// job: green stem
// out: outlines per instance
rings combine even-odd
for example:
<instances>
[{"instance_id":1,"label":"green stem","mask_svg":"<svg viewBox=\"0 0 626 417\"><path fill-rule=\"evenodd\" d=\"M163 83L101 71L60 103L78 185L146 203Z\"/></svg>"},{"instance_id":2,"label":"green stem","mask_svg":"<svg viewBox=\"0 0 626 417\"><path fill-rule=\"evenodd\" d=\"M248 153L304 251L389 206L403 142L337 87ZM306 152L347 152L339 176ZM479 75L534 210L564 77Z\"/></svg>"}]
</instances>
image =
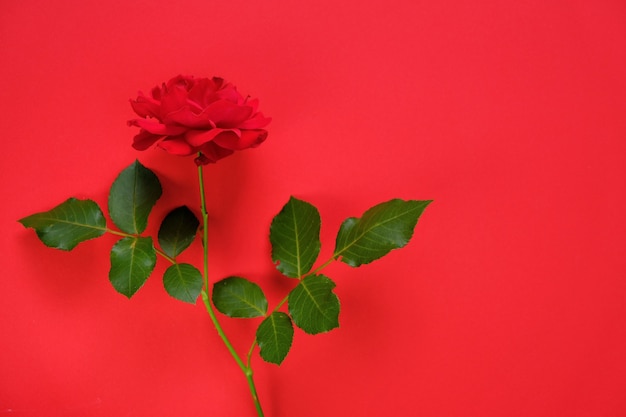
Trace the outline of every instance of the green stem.
<instances>
[{"instance_id":1,"label":"green stem","mask_svg":"<svg viewBox=\"0 0 626 417\"><path fill-rule=\"evenodd\" d=\"M208 213L206 207L206 203L204 181L203 170L202 165L198 165L198 176L200 192L201 204L201 212L203 220L203 234L202 238L203 250L203 272L206 292L209 293L208 262Z\"/></svg>"},{"instance_id":2,"label":"green stem","mask_svg":"<svg viewBox=\"0 0 626 417\"><path fill-rule=\"evenodd\" d=\"M208 257L208 213L206 207L204 180L202 165L198 165L198 176L201 200L201 210L203 221L203 233L202 237L203 249L203 271L205 287L202 292L201 295L207 311L218 334L231 355L246 377L251 395L252 397L259 417L264 417L254 382L252 369L250 365L250 352L248 356L248 365L244 364L241 358L226 335L221 325L218 320L214 309L211 303L209 280Z\"/></svg>"},{"instance_id":3,"label":"green stem","mask_svg":"<svg viewBox=\"0 0 626 417\"><path fill-rule=\"evenodd\" d=\"M247 359L247 367L250 368L251 368L251 359L255 346L256 348L257 343L256 338L255 338L248 352Z\"/></svg>"},{"instance_id":4,"label":"green stem","mask_svg":"<svg viewBox=\"0 0 626 417\"><path fill-rule=\"evenodd\" d=\"M288 301L289 295L288 293L277 305L272 311L272 313L273 313L279 310L282 306L284 304Z\"/></svg>"},{"instance_id":5,"label":"green stem","mask_svg":"<svg viewBox=\"0 0 626 417\"><path fill-rule=\"evenodd\" d=\"M326 267L334 261L337 260L337 255L334 255L324 263L318 267L310 274L307 275L314 275Z\"/></svg>"},{"instance_id":6,"label":"green stem","mask_svg":"<svg viewBox=\"0 0 626 417\"><path fill-rule=\"evenodd\" d=\"M202 290L201 295L207 311L216 329L218 334L238 365L245 374L249 369L243 362L237 353L229 340L226 335L217 318L214 310L211 303L209 294L206 290Z\"/></svg>"},{"instance_id":7,"label":"green stem","mask_svg":"<svg viewBox=\"0 0 626 417\"><path fill-rule=\"evenodd\" d=\"M247 370L248 370L245 374L247 379L249 388L259 417L264 417L264 415L259 401L258 396L254 382L253 377L253 373L252 369L248 367Z\"/></svg>"},{"instance_id":8,"label":"green stem","mask_svg":"<svg viewBox=\"0 0 626 417\"><path fill-rule=\"evenodd\" d=\"M313 275L317 274L318 272L322 270L336 260L336 256L333 256L324 263L317 268L310 274L306 274L297 278L300 282L304 276ZM266 317L277 311L287 302L289 298L289 294L287 294L274 308L271 313L264 315ZM250 369L251 359L254 349L257 346L256 337L249 350L247 357L247 367Z\"/></svg>"}]
</instances>

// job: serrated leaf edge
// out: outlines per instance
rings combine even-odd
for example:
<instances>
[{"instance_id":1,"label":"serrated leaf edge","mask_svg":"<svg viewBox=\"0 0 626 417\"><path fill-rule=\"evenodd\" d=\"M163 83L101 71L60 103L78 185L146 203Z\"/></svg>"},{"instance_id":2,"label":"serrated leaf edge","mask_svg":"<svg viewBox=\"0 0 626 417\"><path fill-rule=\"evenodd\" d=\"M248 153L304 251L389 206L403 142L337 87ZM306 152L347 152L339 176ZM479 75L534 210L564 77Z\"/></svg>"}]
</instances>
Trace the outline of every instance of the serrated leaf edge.
<instances>
[{"instance_id":1,"label":"serrated leaf edge","mask_svg":"<svg viewBox=\"0 0 626 417\"><path fill-rule=\"evenodd\" d=\"M67 251L71 251L80 243L100 237L105 234L107 230L105 218L101 208L94 200L88 199L80 199L73 197L71 197L49 210L32 214L18 220L18 222L26 228L32 228L40 240L45 246L56 249ZM101 232L99 235L81 240L72 246L55 246L47 244L43 239L53 225L47 225L39 230L35 226L25 224L30 219L48 213L67 203L71 203L72 202L76 202L85 203L83 202L93 203L98 210L99 219L104 223L104 227L99 227L87 224L67 221L54 217L44 217L42 220L54 221L60 223L79 226Z\"/></svg>"},{"instance_id":2,"label":"serrated leaf edge","mask_svg":"<svg viewBox=\"0 0 626 417\"><path fill-rule=\"evenodd\" d=\"M322 278L329 282L332 285L329 289L328 295L335 298L341 310L340 300L333 290L336 288L336 283L331 279L325 275L321 274L317 275L310 275L302 279L298 285L288 294L288 308L291 316L296 326L308 334L313 335L330 332L340 326L338 318L340 311L340 309L337 314L337 317L328 315L326 309L324 309L318 304L310 290L305 284L305 280L312 278ZM334 326L320 332L310 332L302 327L298 323L293 317L291 306L289 302L292 294L299 286L302 286L309 298L314 304L323 317L327 319Z\"/></svg>"},{"instance_id":3,"label":"serrated leaf edge","mask_svg":"<svg viewBox=\"0 0 626 417\"><path fill-rule=\"evenodd\" d=\"M235 293L229 290L229 294L241 301L245 304L249 306L254 310L261 314L254 316L250 317L246 317L234 316L220 310L217 303L213 299L213 303L218 311L223 314L229 317L236 318L252 318L263 317L266 315L268 306L267 299L261 287L257 284L244 278L232 276L223 279L215 283L214 287L221 283L225 281L233 278L242 279L251 284L260 290L262 294L266 304L265 311L263 311L253 304L249 302L244 298L240 297ZM213 297L215 293L215 290L212 291Z\"/></svg>"},{"instance_id":4,"label":"serrated leaf edge","mask_svg":"<svg viewBox=\"0 0 626 417\"><path fill-rule=\"evenodd\" d=\"M154 245L151 237L131 236L127 236L117 241L113 247L112 250L120 243L125 240L133 240L132 247L131 255L130 270L128 276L128 284L129 294L126 294L120 291L114 286L114 289L123 295L130 299L133 295L137 293L145 284L152 273L156 264L156 251L154 251ZM142 283L132 292L132 271L133 261L135 257L135 246L140 239L149 239L151 243L154 253L151 257L154 261L150 270L145 278L142 278ZM111 279L110 275L111 271L109 273L109 279ZM111 265L111 269L113 268Z\"/></svg>"},{"instance_id":5,"label":"serrated leaf edge","mask_svg":"<svg viewBox=\"0 0 626 417\"><path fill-rule=\"evenodd\" d=\"M195 297L192 297L187 285L183 285L184 291L189 296L188 298L193 301L188 301L188 299L183 299L179 297L174 296L168 289L167 285L165 283L166 273L174 267L178 273L178 276L180 276L180 266L186 265L191 267L200 274L200 278L202 279L201 273L193 265L185 263L176 263L169 266L164 273L163 280L164 287L167 293L173 298L180 301L194 305L195 305L198 297L200 293L201 289Z\"/></svg>"},{"instance_id":6,"label":"serrated leaf edge","mask_svg":"<svg viewBox=\"0 0 626 417\"><path fill-rule=\"evenodd\" d=\"M291 326L291 335L289 345L285 353L280 361L276 362L266 359L263 355L265 344L260 342L258 339L258 330L257 328L256 341L259 346L260 351L260 355L263 360L267 362L272 363L279 365L283 362L290 350L293 344L293 326L292 319L287 313L275 311L268 316L263 320L259 326L260 328L267 320L271 320L272 329L274 330L272 333L274 336L275 345L278 346L279 342L278 341L275 322L275 315L284 315L288 319Z\"/></svg>"},{"instance_id":7,"label":"serrated leaf edge","mask_svg":"<svg viewBox=\"0 0 626 417\"><path fill-rule=\"evenodd\" d=\"M411 200L394 199L381 203L377 204L365 211L360 218L354 217L350 217L344 220L340 227L340 232L349 221L357 222L358 224L369 211L374 209L381 205L389 203L393 201L400 201L405 203L414 202L427 203L423 206L417 206L398 215L388 219L383 222L380 222L369 228L353 239L351 243L343 248L339 251L335 250L332 258L337 259L346 251L354 245L368 233L377 228L400 217L407 215L412 211L421 210L423 211L433 200ZM414 233L414 228L410 233L407 240L401 245L394 248L395 249L399 249L407 245ZM416 224L419 219L421 215L416 220ZM372 262L372 261L364 263L365 264Z\"/></svg>"}]
</instances>

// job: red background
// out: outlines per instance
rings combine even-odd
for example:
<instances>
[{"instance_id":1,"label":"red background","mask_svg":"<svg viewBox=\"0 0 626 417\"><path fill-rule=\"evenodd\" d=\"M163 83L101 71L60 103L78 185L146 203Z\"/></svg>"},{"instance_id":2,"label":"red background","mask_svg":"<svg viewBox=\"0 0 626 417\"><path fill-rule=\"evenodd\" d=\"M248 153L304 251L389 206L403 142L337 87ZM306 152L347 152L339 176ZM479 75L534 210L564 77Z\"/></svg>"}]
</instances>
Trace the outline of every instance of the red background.
<instances>
[{"instance_id":1,"label":"red background","mask_svg":"<svg viewBox=\"0 0 626 417\"><path fill-rule=\"evenodd\" d=\"M313 2L164 0L70 1L4 0L0 6L2 174L0 414L20 416L251 416L255 414L244 379L215 334L201 305L186 305L167 297L159 276L167 265L159 261L155 275L130 301L115 292L107 279L111 235L86 243L69 253L46 248L16 219L55 206L70 196L93 199L105 206L109 186L118 173L136 158L159 173L166 191L151 220L152 232L166 211L180 204L198 207L195 168L190 159L174 158L156 150L138 153L129 146L135 131L124 124L133 115L127 99L179 73L200 76L219 75L237 84L241 92L260 98L262 112L273 117L267 142L208 168L212 280L237 273L260 283L275 304L294 283L275 272L269 257L268 228L271 220L291 194L317 205L323 217L323 259L332 253L334 236L342 220L391 197L435 200L419 222L413 242L382 260L355 270L338 263L326 269L342 302L341 329L315 337L296 331L293 349L281 368L254 358L258 386L267 416L626 416L626 274L624 206L626 202L626 4L622 1L317 1ZM239 351L246 352L258 322L222 320ZM186 257L195 262L200 252L197 241Z\"/></svg>"}]
</instances>

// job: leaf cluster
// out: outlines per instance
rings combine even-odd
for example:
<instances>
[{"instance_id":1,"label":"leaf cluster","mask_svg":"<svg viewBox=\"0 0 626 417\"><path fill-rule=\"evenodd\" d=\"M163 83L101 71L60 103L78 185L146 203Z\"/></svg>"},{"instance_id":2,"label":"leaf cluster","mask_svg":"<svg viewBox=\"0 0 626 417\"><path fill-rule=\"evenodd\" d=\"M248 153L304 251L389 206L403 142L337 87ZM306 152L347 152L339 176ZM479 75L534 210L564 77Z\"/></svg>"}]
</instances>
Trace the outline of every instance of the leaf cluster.
<instances>
[{"instance_id":1,"label":"leaf cluster","mask_svg":"<svg viewBox=\"0 0 626 417\"><path fill-rule=\"evenodd\" d=\"M430 201L406 201L395 199L372 207L359 218L348 218L342 224L336 238L335 248L331 259L315 270L311 270L319 256L321 248L320 236L321 218L317 208L307 202L291 197L271 223L270 231L271 255L277 269L286 277L297 279L298 283L283 300L288 306L288 312L280 311L281 303L271 312L267 312L267 301L260 287L247 279L239 277L230 277L216 283L213 288L213 303L220 312L230 317L247 318L264 317L256 332L256 342L260 348L260 355L265 361L277 364L282 363L291 348L295 326L312 335L327 332L339 327L340 300L333 291L336 285L332 279L318 272L331 262L337 260L354 267L369 263L384 256L393 250L405 246L410 240L419 217Z\"/></svg>"},{"instance_id":2,"label":"leaf cluster","mask_svg":"<svg viewBox=\"0 0 626 417\"><path fill-rule=\"evenodd\" d=\"M259 345L261 357L267 362L281 364L292 346L295 325L309 335L324 333L339 327L340 301L334 291L337 283L319 272L332 261L340 261L352 267L370 263L407 244L411 238L418 219L430 201L403 200L395 199L376 205L364 212L360 218L350 217L342 223L336 237L334 250L330 259L314 270L321 250L320 234L321 218L317 208L308 202L291 197L272 221L270 228L271 257L278 271L286 277L298 281L283 301L270 311L265 293L257 284L241 277L231 276L217 282L212 286L211 299L216 309L228 317L239 318L262 318L256 332L255 344ZM182 206L171 210L161 222L157 237L158 249L152 237L144 235L152 209L163 193L158 177L152 171L136 161L120 173L111 186L108 201L108 210L112 221L119 231L109 229L102 211L95 201L71 198L51 210L31 215L20 220L23 225L34 229L42 242L48 246L64 250L71 250L81 242L101 236L108 231L121 237L111 248L109 279L116 291L130 298L143 286L155 267L158 253L171 262L163 277L163 283L168 294L179 300L194 304L200 294L205 286L201 272L193 265L177 262L176 258L194 242L200 222L188 207ZM280 310L286 302L288 311Z\"/></svg>"},{"instance_id":3,"label":"leaf cluster","mask_svg":"<svg viewBox=\"0 0 626 417\"><path fill-rule=\"evenodd\" d=\"M108 232L121 236L111 249L109 279L114 288L120 293L130 298L143 286L154 269L159 252L173 264L164 273L163 281L166 291L174 298L194 304L203 286L202 275L193 265L177 263L175 258L192 243L196 235L199 224L198 220L191 210L185 206L174 209L162 220L158 234L159 251L155 246L152 237L142 235L146 229L151 211L162 194L162 189L159 179L152 171L136 161L120 173L111 186L108 199L108 210L112 221L120 231L114 231L107 228L106 220L100 207L94 201L71 198L48 211L34 214L19 220L25 227L33 228L42 242L49 247L70 251L83 241L99 237Z\"/></svg>"}]
</instances>

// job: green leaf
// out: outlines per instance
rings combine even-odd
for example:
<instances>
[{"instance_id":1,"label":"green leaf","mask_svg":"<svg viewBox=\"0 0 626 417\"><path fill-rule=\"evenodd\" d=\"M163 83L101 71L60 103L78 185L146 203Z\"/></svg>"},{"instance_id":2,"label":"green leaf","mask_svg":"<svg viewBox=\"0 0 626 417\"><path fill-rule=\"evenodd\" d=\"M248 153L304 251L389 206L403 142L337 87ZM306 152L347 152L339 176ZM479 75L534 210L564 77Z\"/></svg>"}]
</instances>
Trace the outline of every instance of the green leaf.
<instances>
[{"instance_id":1,"label":"green leaf","mask_svg":"<svg viewBox=\"0 0 626 417\"><path fill-rule=\"evenodd\" d=\"M288 315L282 312L274 312L264 320L259 326L256 333L256 339L260 349L260 355L262 359L268 362L280 365L288 353L292 345L294 330L290 319Z\"/></svg>"},{"instance_id":2,"label":"green leaf","mask_svg":"<svg viewBox=\"0 0 626 417\"><path fill-rule=\"evenodd\" d=\"M156 254L151 237L127 237L121 239L113 246L110 257L111 263L111 268L109 274L109 278L114 288L119 292L129 298L143 285L151 273L156 263Z\"/></svg>"},{"instance_id":3,"label":"green leaf","mask_svg":"<svg viewBox=\"0 0 626 417\"><path fill-rule=\"evenodd\" d=\"M99 206L93 200L81 200L70 198L61 204L48 211L34 214L18 220L23 226L33 228L41 241L47 246L68 251L73 249L78 244L84 241L98 237L104 234L106 230L106 221Z\"/></svg>"},{"instance_id":4,"label":"green leaf","mask_svg":"<svg viewBox=\"0 0 626 417\"><path fill-rule=\"evenodd\" d=\"M338 297L332 291L336 285L334 282L324 275L312 275L304 278L297 287L292 290L288 297L288 303L289 311L296 325L309 334L316 334L326 332L339 327L339 323L338 318L340 310L340 305Z\"/></svg>"},{"instance_id":5,"label":"green leaf","mask_svg":"<svg viewBox=\"0 0 626 417\"><path fill-rule=\"evenodd\" d=\"M337 237L334 258L341 256L341 261L354 267L369 263L384 256L394 249L400 248L406 245L412 237L416 223L425 208L432 201L423 201L394 199L377 205L366 211L361 218L348 218L342 224Z\"/></svg>"},{"instance_id":6,"label":"green leaf","mask_svg":"<svg viewBox=\"0 0 626 417\"><path fill-rule=\"evenodd\" d=\"M266 314L268 303L262 289L256 284L244 278L238 277L228 277L214 284L212 296L212 300L218 311L230 317L243 318L250 318L263 316Z\"/></svg>"},{"instance_id":7,"label":"green leaf","mask_svg":"<svg viewBox=\"0 0 626 417\"><path fill-rule=\"evenodd\" d=\"M136 160L135 162L121 172L112 185L109 196L108 206L110 215L112 220L122 231L132 234L139 234L143 232L147 225L148 217L152 208L161 195L162 191L160 183L156 175L150 170L146 168Z\"/></svg>"},{"instance_id":8,"label":"green leaf","mask_svg":"<svg viewBox=\"0 0 626 417\"><path fill-rule=\"evenodd\" d=\"M199 224L199 221L190 209L184 205L171 211L164 219L160 227L158 234L158 241L163 252L169 256L174 258L184 251L193 241L196 235Z\"/></svg>"},{"instance_id":9,"label":"green leaf","mask_svg":"<svg viewBox=\"0 0 626 417\"><path fill-rule=\"evenodd\" d=\"M169 295L181 301L195 304L198 296L202 290L203 284L203 277L199 270L192 265L184 263L177 263L172 265L165 271L163 279L164 286Z\"/></svg>"},{"instance_id":10,"label":"green leaf","mask_svg":"<svg viewBox=\"0 0 626 417\"><path fill-rule=\"evenodd\" d=\"M289 277L298 278L309 272L320 251L320 242L319 237L321 221L318 210L312 205L304 201L291 197L287 204L283 207L280 213L273 219L270 229L270 240L272 247L272 261L278 262L277 269L283 274Z\"/></svg>"}]
</instances>

